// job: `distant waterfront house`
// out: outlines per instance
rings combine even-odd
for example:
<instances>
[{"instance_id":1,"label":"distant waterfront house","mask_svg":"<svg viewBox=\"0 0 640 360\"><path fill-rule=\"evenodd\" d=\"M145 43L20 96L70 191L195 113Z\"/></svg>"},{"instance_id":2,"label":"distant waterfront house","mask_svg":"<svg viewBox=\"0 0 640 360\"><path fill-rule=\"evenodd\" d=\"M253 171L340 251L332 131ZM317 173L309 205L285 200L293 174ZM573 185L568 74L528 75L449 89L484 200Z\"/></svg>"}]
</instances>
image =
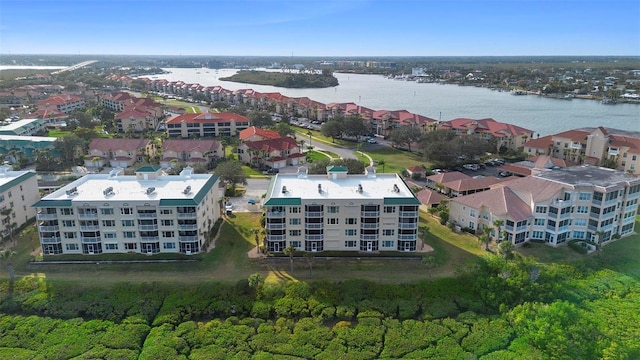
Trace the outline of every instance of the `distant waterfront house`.
<instances>
[{"instance_id":1,"label":"distant waterfront house","mask_svg":"<svg viewBox=\"0 0 640 360\"><path fill-rule=\"evenodd\" d=\"M599 234L603 236L602 240L605 245L615 239L633 234L640 195L640 179L624 172L586 165L548 171L535 175L520 178L514 177L489 190L465 196L453 198L450 202L450 220L460 226L479 231L488 226L493 227L494 220L501 220L505 223L502 228L507 234L507 240L517 245L530 240L540 240L552 246L557 246L570 240L577 239L597 242ZM502 236L494 231L492 237Z\"/></svg>"},{"instance_id":2,"label":"distant waterfront house","mask_svg":"<svg viewBox=\"0 0 640 360\"><path fill-rule=\"evenodd\" d=\"M474 134L482 135L486 139L496 138L498 147L505 147L512 150L516 150L524 146L525 142L533 137L534 131L530 130L511 124L499 122L490 118L477 120L465 118L459 118L442 122L437 126L441 129L446 129L454 131L457 135L462 136Z\"/></svg>"},{"instance_id":3,"label":"distant waterfront house","mask_svg":"<svg viewBox=\"0 0 640 360\"><path fill-rule=\"evenodd\" d=\"M5 135L26 136L35 135L41 132L46 131L45 120L33 118L31 119L24 119L13 122L8 123L5 125L0 126L0 135Z\"/></svg>"},{"instance_id":4,"label":"distant waterfront house","mask_svg":"<svg viewBox=\"0 0 640 360\"><path fill-rule=\"evenodd\" d=\"M281 136L277 131L259 128L255 126L251 126L246 129L240 131L239 135L239 139L244 142L250 142L263 140L274 139L280 138Z\"/></svg>"},{"instance_id":5,"label":"distant waterfront house","mask_svg":"<svg viewBox=\"0 0 640 360\"><path fill-rule=\"evenodd\" d=\"M0 158L3 158L12 162L16 162L21 157L33 159L37 151L47 151L56 156L58 155L54 149L54 142L58 139L54 137L26 136L4 135L0 135Z\"/></svg>"},{"instance_id":6,"label":"distant waterfront house","mask_svg":"<svg viewBox=\"0 0 640 360\"><path fill-rule=\"evenodd\" d=\"M186 164L190 166L200 163L209 165L214 158L223 157L223 149L222 145L219 141L210 139L166 139L162 145L162 158L160 164L162 168L168 168Z\"/></svg>"},{"instance_id":7,"label":"distant waterfront house","mask_svg":"<svg viewBox=\"0 0 640 360\"><path fill-rule=\"evenodd\" d=\"M243 163L250 164L259 164L266 165L273 168L282 168L288 166L296 166L306 163L306 157L302 152L296 140L290 137L281 137L276 139L270 139L243 143L238 147L237 152L240 159Z\"/></svg>"},{"instance_id":8,"label":"distant waterfront house","mask_svg":"<svg viewBox=\"0 0 640 360\"><path fill-rule=\"evenodd\" d=\"M410 177L414 178L414 176L418 178L422 178L426 176L427 170L427 169L422 166L418 165L414 165L416 166L408 166L406 170Z\"/></svg>"},{"instance_id":9,"label":"distant waterfront house","mask_svg":"<svg viewBox=\"0 0 640 360\"><path fill-rule=\"evenodd\" d=\"M414 128L419 132L425 132L435 128L437 124L437 120L409 112L405 110L390 111L386 110L381 110L379 111L374 111L371 118L372 130L375 134L387 137L391 131L397 128L407 126Z\"/></svg>"},{"instance_id":10,"label":"distant waterfront house","mask_svg":"<svg viewBox=\"0 0 640 360\"><path fill-rule=\"evenodd\" d=\"M105 166L126 168L138 162L143 160L144 156L153 156L155 152L155 145L150 140L146 139L97 138L92 140L89 146L88 154L85 158L85 166L90 167L107 167Z\"/></svg>"},{"instance_id":11,"label":"distant waterfront house","mask_svg":"<svg viewBox=\"0 0 640 360\"><path fill-rule=\"evenodd\" d=\"M528 141L524 147L524 151L529 154L547 154L555 158L562 159L575 164L587 163L596 165L611 164L617 169L633 173L640 174L640 131L630 131L601 127L597 128L583 128L571 130Z\"/></svg>"},{"instance_id":12,"label":"distant waterfront house","mask_svg":"<svg viewBox=\"0 0 640 360\"><path fill-rule=\"evenodd\" d=\"M247 117L233 113L218 113L207 112L196 114L184 114L178 115L166 120L168 137L180 137L184 138L197 137L237 136L240 131L249 127L249 120Z\"/></svg>"},{"instance_id":13,"label":"distant waterfront house","mask_svg":"<svg viewBox=\"0 0 640 360\"><path fill-rule=\"evenodd\" d=\"M81 98L77 96L60 94L61 95L52 95L45 99L36 102L38 110L57 110L63 113L67 114L72 112L76 110L85 109L85 101Z\"/></svg>"}]
</instances>

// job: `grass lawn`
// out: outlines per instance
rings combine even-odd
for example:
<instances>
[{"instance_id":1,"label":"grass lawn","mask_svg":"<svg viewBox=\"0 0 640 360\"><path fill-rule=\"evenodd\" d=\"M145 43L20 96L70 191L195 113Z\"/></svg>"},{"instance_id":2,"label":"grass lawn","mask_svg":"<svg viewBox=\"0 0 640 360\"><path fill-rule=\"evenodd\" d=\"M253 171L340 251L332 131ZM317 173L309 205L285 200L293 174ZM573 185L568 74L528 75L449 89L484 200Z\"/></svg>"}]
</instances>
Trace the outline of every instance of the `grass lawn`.
<instances>
[{"instance_id":1,"label":"grass lawn","mask_svg":"<svg viewBox=\"0 0 640 360\"><path fill-rule=\"evenodd\" d=\"M424 164L428 167L429 164L417 154L407 152L391 148L377 148L379 149L363 150L377 163L377 161L384 159L385 163L383 172L382 166L379 166L379 172L392 173L400 173L408 167L411 166Z\"/></svg>"},{"instance_id":2,"label":"grass lawn","mask_svg":"<svg viewBox=\"0 0 640 360\"><path fill-rule=\"evenodd\" d=\"M185 108L187 114L196 114L201 112L199 107L191 106Z\"/></svg>"},{"instance_id":3,"label":"grass lawn","mask_svg":"<svg viewBox=\"0 0 640 360\"><path fill-rule=\"evenodd\" d=\"M242 165L242 169L244 170L245 175L246 175L251 178L258 178L267 179L271 177L267 175L264 175L260 172L257 170L253 169L248 166L244 165Z\"/></svg>"},{"instance_id":4,"label":"grass lawn","mask_svg":"<svg viewBox=\"0 0 640 360\"><path fill-rule=\"evenodd\" d=\"M355 148L357 143L335 138L335 142L329 137L327 137L321 134L320 131L300 128L297 128L294 126L297 135L305 138L305 144L308 144L309 140L308 132L311 131L312 135L312 141L311 146L314 142L318 141L329 145L350 148Z\"/></svg>"},{"instance_id":5,"label":"grass lawn","mask_svg":"<svg viewBox=\"0 0 640 360\"><path fill-rule=\"evenodd\" d=\"M312 162L324 160L329 158L328 157L322 153L312 150L313 151L309 151L305 152L306 156L307 156L308 162Z\"/></svg>"}]
</instances>

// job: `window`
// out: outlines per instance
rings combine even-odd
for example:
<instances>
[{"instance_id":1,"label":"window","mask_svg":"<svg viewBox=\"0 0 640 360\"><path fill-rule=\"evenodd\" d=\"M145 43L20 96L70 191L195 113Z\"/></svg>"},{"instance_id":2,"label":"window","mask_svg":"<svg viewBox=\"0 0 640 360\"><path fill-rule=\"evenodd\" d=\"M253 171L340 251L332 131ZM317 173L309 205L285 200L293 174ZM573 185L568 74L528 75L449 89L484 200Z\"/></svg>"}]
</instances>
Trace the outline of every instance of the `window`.
<instances>
[{"instance_id":1,"label":"window","mask_svg":"<svg viewBox=\"0 0 640 360\"><path fill-rule=\"evenodd\" d=\"M172 209L161 209L160 212L163 215L171 215L173 213Z\"/></svg>"},{"instance_id":2,"label":"window","mask_svg":"<svg viewBox=\"0 0 640 360\"><path fill-rule=\"evenodd\" d=\"M137 248L137 243L124 243L125 250L136 250Z\"/></svg>"},{"instance_id":3,"label":"window","mask_svg":"<svg viewBox=\"0 0 640 360\"><path fill-rule=\"evenodd\" d=\"M136 238L136 232L132 231L124 231L123 233L123 237L128 239L132 238Z\"/></svg>"},{"instance_id":4,"label":"window","mask_svg":"<svg viewBox=\"0 0 640 360\"><path fill-rule=\"evenodd\" d=\"M66 227L75 227L75 220L63 220L62 223L63 226Z\"/></svg>"},{"instance_id":5,"label":"window","mask_svg":"<svg viewBox=\"0 0 640 360\"><path fill-rule=\"evenodd\" d=\"M102 220L102 226L107 227L114 227L115 225L115 220Z\"/></svg>"},{"instance_id":6,"label":"window","mask_svg":"<svg viewBox=\"0 0 640 360\"><path fill-rule=\"evenodd\" d=\"M71 251L77 251L79 249L79 245L76 243L65 244L66 250Z\"/></svg>"},{"instance_id":7,"label":"window","mask_svg":"<svg viewBox=\"0 0 640 360\"><path fill-rule=\"evenodd\" d=\"M121 210L121 215L132 215L133 213L133 208L123 208L119 209Z\"/></svg>"},{"instance_id":8,"label":"window","mask_svg":"<svg viewBox=\"0 0 640 360\"><path fill-rule=\"evenodd\" d=\"M633 155L632 157L632 161L636 161L637 159L637 155Z\"/></svg>"},{"instance_id":9,"label":"window","mask_svg":"<svg viewBox=\"0 0 640 360\"><path fill-rule=\"evenodd\" d=\"M355 248L357 246L357 242L352 240L348 240L350 241L345 241L345 242L344 246L348 248Z\"/></svg>"},{"instance_id":10,"label":"window","mask_svg":"<svg viewBox=\"0 0 640 360\"><path fill-rule=\"evenodd\" d=\"M10 190L8 193L8 197L11 198L12 197L12 193Z\"/></svg>"},{"instance_id":11,"label":"window","mask_svg":"<svg viewBox=\"0 0 640 360\"><path fill-rule=\"evenodd\" d=\"M289 213L296 213L296 214L301 212L301 208L299 207L290 207L289 209Z\"/></svg>"},{"instance_id":12,"label":"window","mask_svg":"<svg viewBox=\"0 0 640 360\"><path fill-rule=\"evenodd\" d=\"M545 206L536 206L535 211L537 213L547 213L547 207Z\"/></svg>"},{"instance_id":13,"label":"window","mask_svg":"<svg viewBox=\"0 0 640 360\"><path fill-rule=\"evenodd\" d=\"M357 229L346 229L345 232L345 236L356 236L357 234Z\"/></svg>"},{"instance_id":14,"label":"window","mask_svg":"<svg viewBox=\"0 0 640 360\"><path fill-rule=\"evenodd\" d=\"M589 207L587 206L578 206L577 209L577 213L581 213L585 214L588 213L589 209Z\"/></svg>"},{"instance_id":15,"label":"window","mask_svg":"<svg viewBox=\"0 0 640 360\"><path fill-rule=\"evenodd\" d=\"M544 226L545 224L545 219L537 218L534 221L534 225L537 226Z\"/></svg>"},{"instance_id":16,"label":"window","mask_svg":"<svg viewBox=\"0 0 640 360\"><path fill-rule=\"evenodd\" d=\"M393 241L392 241L387 240L382 242L382 247L389 248L395 247L394 246L395 242Z\"/></svg>"},{"instance_id":17,"label":"window","mask_svg":"<svg viewBox=\"0 0 640 360\"><path fill-rule=\"evenodd\" d=\"M395 229L383 229L383 235L386 236L393 236L395 233Z\"/></svg>"},{"instance_id":18,"label":"window","mask_svg":"<svg viewBox=\"0 0 640 360\"><path fill-rule=\"evenodd\" d=\"M67 216L74 215L74 213L73 208L61 208L60 211L61 215L65 215Z\"/></svg>"},{"instance_id":19,"label":"window","mask_svg":"<svg viewBox=\"0 0 640 360\"><path fill-rule=\"evenodd\" d=\"M396 211L396 207L394 206L384 206L384 213L395 213Z\"/></svg>"},{"instance_id":20,"label":"window","mask_svg":"<svg viewBox=\"0 0 640 360\"><path fill-rule=\"evenodd\" d=\"M475 217L475 211L474 209L470 209L469 214L471 217Z\"/></svg>"},{"instance_id":21,"label":"window","mask_svg":"<svg viewBox=\"0 0 640 360\"><path fill-rule=\"evenodd\" d=\"M297 230L289 230L289 236L301 236L301 230L299 229L295 229Z\"/></svg>"},{"instance_id":22,"label":"window","mask_svg":"<svg viewBox=\"0 0 640 360\"><path fill-rule=\"evenodd\" d=\"M339 207L337 206L330 206L326 207L328 208L328 213L339 213Z\"/></svg>"},{"instance_id":23,"label":"window","mask_svg":"<svg viewBox=\"0 0 640 360\"><path fill-rule=\"evenodd\" d=\"M339 224L339 218L328 218L327 220L327 224L335 225Z\"/></svg>"},{"instance_id":24,"label":"window","mask_svg":"<svg viewBox=\"0 0 640 360\"><path fill-rule=\"evenodd\" d=\"M301 241L290 241L290 246L292 246L296 248L300 248L302 246Z\"/></svg>"},{"instance_id":25,"label":"window","mask_svg":"<svg viewBox=\"0 0 640 360\"><path fill-rule=\"evenodd\" d=\"M163 242L163 249L174 249L176 248L176 244L173 242Z\"/></svg>"},{"instance_id":26,"label":"window","mask_svg":"<svg viewBox=\"0 0 640 360\"><path fill-rule=\"evenodd\" d=\"M108 239L116 239L116 233L110 232L106 232L102 234L103 238Z\"/></svg>"},{"instance_id":27,"label":"window","mask_svg":"<svg viewBox=\"0 0 640 360\"><path fill-rule=\"evenodd\" d=\"M172 231L162 231L162 234L163 238L173 238L174 236L174 232Z\"/></svg>"},{"instance_id":28,"label":"window","mask_svg":"<svg viewBox=\"0 0 640 360\"><path fill-rule=\"evenodd\" d=\"M118 250L118 244L116 243L105 243L105 249L108 250Z\"/></svg>"},{"instance_id":29,"label":"window","mask_svg":"<svg viewBox=\"0 0 640 360\"><path fill-rule=\"evenodd\" d=\"M586 219L582 218L578 218L574 220L574 225L577 226L586 226L587 222Z\"/></svg>"},{"instance_id":30,"label":"window","mask_svg":"<svg viewBox=\"0 0 640 360\"><path fill-rule=\"evenodd\" d=\"M532 234L532 238L535 239L543 239L544 237L544 232L542 231L533 231Z\"/></svg>"},{"instance_id":31,"label":"window","mask_svg":"<svg viewBox=\"0 0 640 360\"><path fill-rule=\"evenodd\" d=\"M345 224L348 225L353 225L357 224L357 218L346 218L345 220Z\"/></svg>"},{"instance_id":32,"label":"window","mask_svg":"<svg viewBox=\"0 0 640 360\"><path fill-rule=\"evenodd\" d=\"M77 238L77 234L74 232L64 232L63 235L64 233L64 238L67 239L72 239Z\"/></svg>"},{"instance_id":33,"label":"window","mask_svg":"<svg viewBox=\"0 0 640 360\"><path fill-rule=\"evenodd\" d=\"M469 229L475 229L475 223L473 222L469 222Z\"/></svg>"},{"instance_id":34,"label":"window","mask_svg":"<svg viewBox=\"0 0 640 360\"><path fill-rule=\"evenodd\" d=\"M301 219L299 218L290 218L289 220L289 224L292 225L297 225L301 224Z\"/></svg>"},{"instance_id":35,"label":"window","mask_svg":"<svg viewBox=\"0 0 640 360\"><path fill-rule=\"evenodd\" d=\"M591 199L591 193L587 192L580 192L579 196L579 200L584 201L592 200Z\"/></svg>"},{"instance_id":36,"label":"window","mask_svg":"<svg viewBox=\"0 0 640 360\"><path fill-rule=\"evenodd\" d=\"M114 209L112 208L101 208L100 210L102 215L113 215L114 213Z\"/></svg>"},{"instance_id":37,"label":"window","mask_svg":"<svg viewBox=\"0 0 640 360\"><path fill-rule=\"evenodd\" d=\"M593 196L594 201L596 201L601 202L603 198L603 193L601 192L594 191Z\"/></svg>"},{"instance_id":38,"label":"window","mask_svg":"<svg viewBox=\"0 0 640 360\"><path fill-rule=\"evenodd\" d=\"M574 231L573 233L573 237L576 239L584 239L586 235L584 231Z\"/></svg>"},{"instance_id":39,"label":"window","mask_svg":"<svg viewBox=\"0 0 640 360\"><path fill-rule=\"evenodd\" d=\"M122 220L122 226L125 227L130 227L135 226L135 224L134 220Z\"/></svg>"},{"instance_id":40,"label":"window","mask_svg":"<svg viewBox=\"0 0 640 360\"><path fill-rule=\"evenodd\" d=\"M174 220L172 219L162 219L161 221L161 225L164 226L173 226L174 224Z\"/></svg>"}]
</instances>

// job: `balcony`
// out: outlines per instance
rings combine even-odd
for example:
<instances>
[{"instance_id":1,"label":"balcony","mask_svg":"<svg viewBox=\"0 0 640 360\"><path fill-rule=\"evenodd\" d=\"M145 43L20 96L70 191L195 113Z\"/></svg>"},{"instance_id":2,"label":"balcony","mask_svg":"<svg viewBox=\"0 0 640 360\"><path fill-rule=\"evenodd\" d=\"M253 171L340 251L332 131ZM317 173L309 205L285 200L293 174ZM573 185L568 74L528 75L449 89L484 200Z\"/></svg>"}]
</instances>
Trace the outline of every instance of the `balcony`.
<instances>
[{"instance_id":1,"label":"balcony","mask_svg":"<svg viewBox=\"0 0 640 360\"><path fill-rule=\"evenodd\" d=\"M80 228L81 231L96 231L100 230L100 229L99 225L81 225Z\"/></svg>"},{"instance_id":2,"label":"balcony","mask_svg":"<svg viewBox=\"0 0 640 360\"><path fill-rule=\"evenodd\" d=\"M286 213L281 211L269 211L265 213L268 218L284 218L286 215Z\"/></svg>"},{"instance_id":3,"label":"balcony","mask_svg":"<svg viewBox=\"0 0 640 360\"><path fill-rule=\"evenodd\" d=\"M403 217L416 218L418 217L418 212L410 211L403 211L399 212L399 217Z\"/></svg>"},{"instance_id":4,"label":"balcony","mask_svg":"<svg viewBox=\"0 0 640 360\"><path fill-rule=\"evenodd\" d=\"M580 143L573 142L575 143L571 143L570 148L573 149L581 150L582 148L582 144Z\"/></svg>"},{"instance_id":5,"label":"balcony","mask_svg":"<svg viewBox=\"0 0 640 360\"><path fill-rule=\"evenodd\" d=\"M157 242L159 241L159 237L157 236L153 236L149 237L140 237L140 241L143 242Z\"/></svg>"},{"instance_id":6,"label":"balcony","mask_svg":"<svg viewBox=\"0 0 640 360\"><path fill-rule=\"evenodd\" d=\"M98 219L98 214L96 213L79 213L78 216L79 219Z\"/></svg>"},{"instance_id":7,"label":"balcony","mask_svg":"<svg viewBox=\"0 0 640 360\"><path fill-rule=\"evenodd\" d=\"M305 213L305 217L311 218L316 217L323 217L323 211L306 211Z\"/></svg>"},{"instance_id":8,"label":"balcony","mask_svg":"<svg viewBox=\"0 0 640 360\"><path fill-rule=\"evenodd\" d=\"M149 225L138 225L138 230L143 231L157 231L158 229L158 225L156 224L153 224ZM197 225L195 225L196 227L197 230Z\"/></svg>"},{"instance_id":9,"label":"balcony","mask_svg":"<svg viewBox=\"0 0 640 360\"><path fill-rule=\"evenodd\" d=\"M141 219L156 219L157 217L157 213L153 212L155 213L138 213L138 218Z\"/></svg>"},{"instance_id":10,"label":"balcony","mask_svg":"<svg viewBox=\"0 0 640 360\"><path fill-rule=\"evenodd\" d=\"M380 217L380 212L378 211L361 211L361 217Z\"/></svg>"},{"instance_id":11,"label":"balcony","mask_svg":"<svg viewBox=\"0 0 640 360\"><path fill-rule=\"evenodd\" d=\"M178 230L183 231L191 231L199 229L197 224L178 224ZM156 229L157 231L157 227L156 225Z\"/></svg>"},{"instance_id":12,"label":"balcony","mask_svg":"<svg viewBox=\"0 0 640 360\"><path fill-rule=\"evenodd\" d=\"M324 239L324 235L320 235L322 234L318 235L305 235L305 241L321 241Z\"/></svg>"},{"instance_id":13,"label":"balcony","mask_svg":"<svg viewBox=\"0 0 640 360\"><path fill-rule=\"evenodd\" d=\"M286 239L286 235L267 235L266 240L269 241L285 241Z\"/></svg>"},{"instance_id":14,"label":"balcony","mask_svg":"<svg viewBox=\"0 0 640 360\"><path fill-rule=\"evenodd\" d=\"M97 237L81 237L82 244L83 243L97 243L101 242L101 238L99 236Z\"/></svg>"},{"instance_id":15,"label":"balcony","mask_svg":"<svg viewBox=\"0 0 640 360\"><path fill-rule=\"evenodd\" d=\"M42 226L38 226L39 231L42 232L55 232L59 231L59 226L55 225L54 226L40 225Z\"/></svg>"},{"instance_id":16,"label":"balcony","mask_svg":"<svg viewBox=\"0 0 640 360\"><path fill-rule=\"evenodd\" d=\"M418 227L418 223L416 222L414 223L399 223L398 226L399 229L417 229Z\"/></svg>"},{"instance_id":17,"label":"balcony","mask_svg":"<svg viewBox=\"0 0 640 360\"><path fill-rule=\"evenodd\" d=\"M37 219L40 220L56 220L57 218L57 214L55 213L38 213L37 215Z\"/></svg>"},{"instance_id":18,"label":"balcony","mask_svg":"<svg viewBox=\"0 0 640 360\"><path fill-rule=\"evenodd\" d=\"M196 242L198 241L198 237L196 236L179 236L179 242Z\"/></svg>"},{"instance_id":19,"label":"balcony","mask_svg":"<svg viewBox=\"0 0 640 360\"><path fill-rule=\"evenodd\" d=\"M377 234L361 234L360 236L360 240L363 241L376 241L379 239L379 235Z\"/></svg>"},{"instance_id":20,"label":"balcony","mask_svg":"<svg viewBox=\"0 0 640 360\"><path fill-rule=\"evenodd\" d=\"M285 223L268 223L265 225L267 229L274 229L272 230L280 229L284 229L286 225Z\"/></svg>"},{"instance_id":21,"label":"balcony","mask_svg":"<svg viewBox=\"0 0 640 360\"><path fill-rule=\"evenodd\" d=\"M361 223L361 229L378 229L379 227L379 223L363 223L365 222Z\"/></svg>"},{"instance_id":22,"label":"balcony","mask_svg":"<svg viewBox=\"0 0 640 360\"><path fill-rule=\"evenodd\" d=\"M322 229L323 227L323 223L305 223L305 229Z\"/></svg>"},{"instance_id":23,"label":"balcony","mask_svg":"<svg viewBox=\"0 0 640 360\"><path fill-rule=\"evenodd\" d=\"M177 216L178 219L197 219L197 213L193 212L195 213L178 213Z\"/></svg>"},{"instance_id":24,"label":"balcony","mask_svg":"<svg viewBox=\"0 0 640 360\"><path fill-rule=\"evenodd\" d=\"M41 243L51 244L52 243L59 243L61 242L61 238L59 237L41 237Z\"/></svg>"},{"instance_id":25,"label":"balcony","mask_svg":"<svg viewBox=\"0 0 640 360\"><path fill-rule=\"evenodd\" d=\"M608 153L609 156L618 156L620 152L619 149L613 148L609 148Z\"/></svg>"},{"instance_id":26,"label":"balcony","mask_svg":"<svg viewBox=\"0 0 640 360\"><path fill-rule=\"evenodd\" d=\"M398 235L398 240L405 241L410 240L408 241L413 241L417 240L417 234L404 234L402 235Z\"/></svg>"}]
</instances>

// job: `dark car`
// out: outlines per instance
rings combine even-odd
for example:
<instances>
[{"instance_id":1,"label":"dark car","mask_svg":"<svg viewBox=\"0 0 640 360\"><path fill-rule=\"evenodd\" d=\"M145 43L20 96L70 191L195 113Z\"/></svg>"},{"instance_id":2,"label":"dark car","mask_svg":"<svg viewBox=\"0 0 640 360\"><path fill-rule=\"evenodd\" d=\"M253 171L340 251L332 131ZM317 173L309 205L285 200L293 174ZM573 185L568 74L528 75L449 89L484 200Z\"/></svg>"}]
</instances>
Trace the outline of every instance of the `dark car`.
<instances>
[{"instance_id":1,"label":"dark car","mask_svg":"<svg viewBox=\"0 0 640 360\"><path fill-rule=\"evenodd\" d=\"M275 168L274 168L267 170L267 174L272 175L278 174L279 173L279 169Z\"/></svg>"}]
</instances>

